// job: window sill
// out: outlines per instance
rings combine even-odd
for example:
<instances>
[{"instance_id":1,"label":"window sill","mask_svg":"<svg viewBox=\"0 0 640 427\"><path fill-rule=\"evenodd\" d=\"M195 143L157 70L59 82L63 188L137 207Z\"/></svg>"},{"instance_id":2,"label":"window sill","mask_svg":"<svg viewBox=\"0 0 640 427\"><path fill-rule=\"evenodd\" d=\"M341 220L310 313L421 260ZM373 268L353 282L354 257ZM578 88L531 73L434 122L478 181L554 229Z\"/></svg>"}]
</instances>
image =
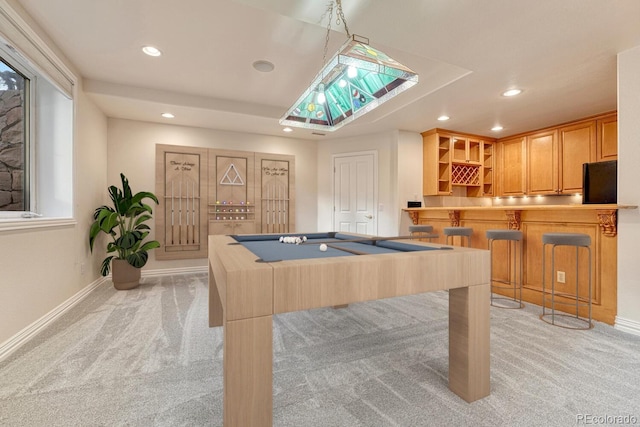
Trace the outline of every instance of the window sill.
<instances>
[{"instance_id":1,"label":"window sill","mask_svg":"<svg viewBox=\"0 0 640 427\"><path fill-rule=\"evenodd\" d=\"M68 227L77 225L77 221L72 218L0 218L0 232L9 231L34 229L43 228Z\"/></svg>"}]
</instances>

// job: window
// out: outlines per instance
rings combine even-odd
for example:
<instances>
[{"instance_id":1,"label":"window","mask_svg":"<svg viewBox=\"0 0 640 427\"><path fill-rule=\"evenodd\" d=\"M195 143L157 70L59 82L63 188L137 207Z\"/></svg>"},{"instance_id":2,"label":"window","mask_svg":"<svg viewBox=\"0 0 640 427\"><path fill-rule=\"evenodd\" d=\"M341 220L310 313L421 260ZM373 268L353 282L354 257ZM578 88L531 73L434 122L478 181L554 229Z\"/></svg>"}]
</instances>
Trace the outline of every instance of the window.
<instances>
[{"instance_id":1,"label":"window","mask_svg":"<svg viewBox=\"0 0 640 427\"><path fill-rule=\"evenodd\" d=\"M21 223L17 228L29 228L28 222L41 223L45 220L72 219L73 212L73 101L69 93L63 90L45 75L10 44L0 38L0 229L16 228L11 222Z\"/></svg>"},{"instance_id":2,"label":"window","mask_svg":"<svg viewBox=\"0 0 640 427\"><path fill-rule=\"evenodd\" d=\"M0 59L0 211L30 211L29 188L29 168L28 122L26 114L29 96L30 79L8 62L3 55Z\"/></svg>"}]
</instances>

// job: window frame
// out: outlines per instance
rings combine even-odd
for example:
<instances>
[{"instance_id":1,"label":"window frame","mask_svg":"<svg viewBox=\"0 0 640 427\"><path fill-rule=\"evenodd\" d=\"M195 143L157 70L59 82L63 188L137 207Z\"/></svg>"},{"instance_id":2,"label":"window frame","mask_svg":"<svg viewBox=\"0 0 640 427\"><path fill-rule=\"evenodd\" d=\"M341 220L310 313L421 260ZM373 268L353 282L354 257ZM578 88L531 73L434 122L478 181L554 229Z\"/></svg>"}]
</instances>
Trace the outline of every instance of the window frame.
<instances>
[{"instance_id":1,"label":"window frame","mask_svg":"<svg viewBox=\"0 0 640 427\"><path fill-rule=\"evenodd\" d=\"M34 182L35 159L33 155L35 151L33 145L35 142L33 137L34 133L35 98L36 94L34 89L37 85L37 81L38 75L29 65L24 63L18 55L14 55L11 49L4 43L0 43L0 57L4 63L22 76L25 80L23 113L24 129L24 151L23 155L25 163L23 173L24 178L23 183L23 199L26 205L22 211L6 211L0 210L0 220L7 218L25 218L29 216L37 216L37 201L35 197L36 192L32 186Z\"/></svg>"},{"instance_id":2,"label":"window frame","mask_svg":"<svg viewBox=\"0 0 640 427\"><path fill-rule=\"evenodd\" d=\"M0 211L0 232L17 230L75 226L78 222L75 218L75 123L77 96L77 77L47 44L5 0L0 0L0 47L6 62L30 79L29 95L25 95L25 132L25 158L29 164L24 180L29 204L28 211ZM43 154L39 147L50 142L53 145L45 145L63 151L63 159L68 162L70 169L66 175L58 176L65 191L70 193L68 199L61 204L53 204L48 194L51 189L48 183L43 188L39 183L39 179L49 179L41 176L59 172L54 163L50 164L41 158ZM40 127L58 126L58 123L67 129L67 135L50 140L39 136ZM39 114L47 103L52 100L63 107L52 121ZM48 215L42 213L49 211Z\"/></svg>"}]
</instances>

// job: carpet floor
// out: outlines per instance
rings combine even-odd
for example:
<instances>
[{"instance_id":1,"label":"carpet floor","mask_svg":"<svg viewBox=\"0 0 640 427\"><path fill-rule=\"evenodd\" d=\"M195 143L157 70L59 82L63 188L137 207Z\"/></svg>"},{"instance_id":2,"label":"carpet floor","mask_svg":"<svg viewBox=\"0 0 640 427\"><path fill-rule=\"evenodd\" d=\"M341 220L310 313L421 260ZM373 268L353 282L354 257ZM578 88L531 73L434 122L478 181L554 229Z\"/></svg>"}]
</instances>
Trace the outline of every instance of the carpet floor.
<instances>
[{"instance_id":1,"label":"carpet floor","mask_svg":"<svg viewBox=\"0 0 640 427\"><path fill-rule=\"evenodd\" d=\"M539 321L540 307L529 304L522 310L491 309L491 395L470 405L448 390L448 292L434 293L354 304L344 309L327 308L274 316L274 426L370 427L375 426L566 426L592 424L609 425L640 422L640 338L599 323L589 331L566 330ZM117 291L107 282L0 363L0 426L222 426L222 328L208 328L208 293L206 273L144 278L141 287L130 291Z\"/></svg>"}]
</instances>

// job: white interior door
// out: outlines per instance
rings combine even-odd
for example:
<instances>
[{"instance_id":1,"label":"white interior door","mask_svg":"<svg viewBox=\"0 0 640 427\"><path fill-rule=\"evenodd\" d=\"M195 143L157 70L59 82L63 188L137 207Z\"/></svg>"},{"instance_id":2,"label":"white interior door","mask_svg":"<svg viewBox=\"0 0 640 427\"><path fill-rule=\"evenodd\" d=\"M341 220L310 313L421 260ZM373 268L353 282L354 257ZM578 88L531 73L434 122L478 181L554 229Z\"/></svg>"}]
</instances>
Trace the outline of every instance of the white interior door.
<instances>
[{"instance_id":1,"label":"white interior door","mask_svg":"<svg viewBox=\"0 0 640 427\"><path fill-rule=\"evenodd\" d=\"M334 230L344 232L353 232L371 235L375 235L377 231L376 191L377 187L377 153L372 152L354 153L334 156Z\"/></svg>"}]
</instances>

